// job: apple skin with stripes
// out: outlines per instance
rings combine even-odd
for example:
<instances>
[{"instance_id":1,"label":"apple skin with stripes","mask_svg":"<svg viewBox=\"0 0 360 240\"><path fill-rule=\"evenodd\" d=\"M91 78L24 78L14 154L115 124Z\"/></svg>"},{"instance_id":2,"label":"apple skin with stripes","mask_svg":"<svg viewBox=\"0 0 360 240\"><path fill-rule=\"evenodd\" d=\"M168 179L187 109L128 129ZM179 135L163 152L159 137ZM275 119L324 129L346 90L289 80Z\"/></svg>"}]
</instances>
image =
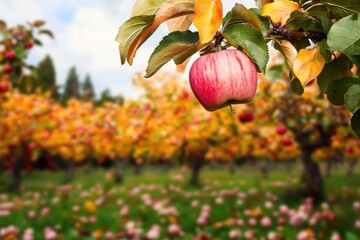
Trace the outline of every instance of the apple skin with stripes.
<instances>
[{"instance_id":1,"label":"apple skin with stripes","mask_svg":"<svg viewBox=\"0 0 360 240\"><path fill-rule=\"evenodd\" d=\"M256 66L244 52L234 49L228 49L222 51L205 55L200 57L192 64L189 75L190 86L195 96L204 108L209 111L215 111L221 108L234 104L250 103L254 98L257 90L258 80Z\"/></svg>"}]
</instances>

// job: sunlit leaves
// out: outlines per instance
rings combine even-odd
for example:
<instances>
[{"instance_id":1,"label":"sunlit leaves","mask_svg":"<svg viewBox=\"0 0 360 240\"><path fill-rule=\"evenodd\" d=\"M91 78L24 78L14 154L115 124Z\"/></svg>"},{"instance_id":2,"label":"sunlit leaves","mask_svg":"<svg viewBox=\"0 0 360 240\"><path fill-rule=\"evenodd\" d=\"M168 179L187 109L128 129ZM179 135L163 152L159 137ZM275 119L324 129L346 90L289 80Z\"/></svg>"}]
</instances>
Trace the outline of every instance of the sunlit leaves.
<instances>
[{"instance_id":1,"label":"sunlit leaves","mask_svg":"<svg viewBox=\"0 0 360 240\"><path fill-rule=\"evenodd\" d=\"M167 21L168 29L171 31L169 32L178 31L184 31L188 30L191 25L192 24L194 15L193 14L189 14L189 15L182 16L177 18L171 19Z\"/></svg>"},{"instance_id":2,"label":"sunlit leaves","mask_svg":"<svg viewBox=\"0 0 360 240\"><path fill-rule=\"evenodd\" d=\"M118 41L120 45L119 47L121 60L121 63L124 64L128 56L129 50L133 42L142 32L152 24L156 16L152 15L148 15L150 16L136 16L132 18L127 21L120 27L119 32L116 38L116 41Z\"/></svg>"},{"instance_id":3,"label":"sunlit leaves","mask_svg":"<svg viewBox=\"0 0 360 240\"><path fill-rule=\"evenodd\" d=\"M270 17L273 23L278 24L285 25L286 21L290 18L291 13L300 9L298 3L288 0L277 0L276 2L264 4L261 15L264 16Z\"/></svg>"},{"instance_id":4,"label":"sunlit leaves","mask_svg":"<svg viewBox=\"0 0 360 240\"><path fill-rule=\"evenodd\" d=\"M131 19L127 21L120 27L119 32L116 39L120 44L120 51L121 61L123 65L126 59L131 66L137 49L142 45L143 42L147 40L162 23L170 19L179 17L193 13L194 4L194 0L169 0L158 8L155 15L137 16L132 17Z\"/></svg>"},{"instance_id":5,"label":"sunlit leaves","mask_svg":"<svg viewBox=\"0 0 360 240\"><path fill-rule=\"evenodd\" d=\"M360 14L353 14L340 20L333 25L330 30L328 36L328 44L331 51L340 51L348 55L360 55Z\"/></svg>"},{"instance_id":6,"label":"sunlit leaves","mask_svg":"<svg viewBox=\"0 0 360 240\"><path fill-rule=\"evenodd\" d=\"M288 65L290 69L292 69L297 55L298 54L296 49L289 41L285 40L280 40L275 42L277 46L275 46L278 50L282 52L285 57L286 62Z\"/></svg>"},{"instance_id":7,"label":"sunlit leaves","mask_svg":"<svg viewBox=\"0 0 360 240\"><path fill-rule=\"evenodd\" d=\"M212 40L222 21L223 9L221 0L197 0L195 4L195 8L194 23L199 32L200 39L200 43L206 43Z\"/></svg>"},{"instance_id":8,"label":"sunlit leaves","mask_svg":"<svg viewBox=\"0 0 360 240\"><path fill-rule=\"evenodd\" d=\"M162 4L167 1L165 0L137 0L132 10L132 16L149 15L154 15Z\"/></svg>"},{"instance_id":9,"label":"sunlit leaves","mask_svg":"<svg viewBox=\"0 0 360 240\"><path fill-rule=\"evenodd\" d=\"M312 80L318 76L321 72L324 66L325 62L324 58L322 57L320 53L320 49L317 47L314 48L309 50L305 49L301 49L296 57L296 58L293 65L293 71L303 86L306 86L308 82Z\"/></svg>"}]
</instances>

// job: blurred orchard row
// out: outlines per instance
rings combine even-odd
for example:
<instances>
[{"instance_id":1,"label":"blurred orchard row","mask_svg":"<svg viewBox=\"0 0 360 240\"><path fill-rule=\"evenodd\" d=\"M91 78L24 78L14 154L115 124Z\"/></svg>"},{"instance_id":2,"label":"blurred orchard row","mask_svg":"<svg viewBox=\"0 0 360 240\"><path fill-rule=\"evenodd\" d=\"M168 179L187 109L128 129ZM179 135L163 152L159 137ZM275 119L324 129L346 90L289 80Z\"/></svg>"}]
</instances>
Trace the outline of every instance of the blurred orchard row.
<instances>
[{"instance_id":1,"label":"blurred orchard row","mask_svg":"<svg viewBox=\"0 0 360 240\"><path fill-rule=\"evenodd\" d=\"M105 102L99 105L90 99L77 99L75 95L68 97L65 102L56 100L52 90L39 86L31 93L22 90L26 79L39 77L41 73L33 66L27 65L25 59L34 44L42 45L37 35L44 34L52 36L50 31L42 29L44 22L37 21L27 26L18 26L14 28L7 28L5 23L1 24L3 36L0 52L1 72L0 80L3 87L1 91L0 156L2 169L7 169L12 172L13 180L10 186L10 190L20 190L21 169L31 170L36 162L42 161L49 168L55 170L57 166L66 163L68 181L72 178L75 165L86 162L103 163L107 161L113 162L119 182L123 178L125 164L129 162L140 168L144 165L159 163L184 164L191 166L191 184L199 184L199 171L209 161L233 164L240 160L284 161L301 159L304 166L304 195L313 197L314 201L321 201L323 197L323 181L318 161L326 161L331 172L332 163L342 161L348 164L350 174L360 155L360 141L356 139L349 127L349 115L344 108L332 106L319 91L315 80L309 83L302 97L294 96L290 90L286 65L279 55L273 53L267 76L259 75L259 90L254 103L234 107L235 113L226 109L211 113L204 110L197 102L180 74L162 72L149 79L143 78L140 73L134 75L133 82L141 91L139 98ZM357 75L357 68L351 68L349 72ZM266 164L263 171L268 172Z\"/></svg>"}]
</instances>

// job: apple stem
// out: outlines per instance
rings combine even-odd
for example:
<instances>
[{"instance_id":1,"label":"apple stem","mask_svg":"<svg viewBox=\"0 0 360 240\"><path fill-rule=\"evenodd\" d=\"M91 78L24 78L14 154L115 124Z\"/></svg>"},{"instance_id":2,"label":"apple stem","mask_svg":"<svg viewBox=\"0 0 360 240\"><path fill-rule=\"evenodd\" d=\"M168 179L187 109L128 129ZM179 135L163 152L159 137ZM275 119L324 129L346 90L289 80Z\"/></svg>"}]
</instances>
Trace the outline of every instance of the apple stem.
<instances>
[{"instance_id":1,"label":"apple stem","mask_svg":"<svg viewBox=\"0 0 360 240\"><path fill-rule=\"evenodd\" d=\"M235 111L232 105L230 103L229 107L232 115L235 115Z\"/></svg>"}]
</instances>

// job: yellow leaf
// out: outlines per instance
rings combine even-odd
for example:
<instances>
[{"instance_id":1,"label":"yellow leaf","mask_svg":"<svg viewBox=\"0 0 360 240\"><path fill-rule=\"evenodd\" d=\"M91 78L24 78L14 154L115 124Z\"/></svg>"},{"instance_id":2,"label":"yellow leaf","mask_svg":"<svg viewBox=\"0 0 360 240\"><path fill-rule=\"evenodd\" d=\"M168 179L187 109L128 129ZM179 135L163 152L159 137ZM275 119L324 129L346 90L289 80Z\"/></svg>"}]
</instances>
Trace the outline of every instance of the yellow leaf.
<instances>
[{"instance_id":1,"label":"yellow leaf","mask_svg":"<svg viewBox=\"0 0 360 240\"><path fill-rule=\"evenodd\" d=\"M299 79L303 86L306 86L308 82L312 80L318 76L321 72L324 66L325 62L324 58L321 56L320 52L320 48L317 47L310 50L305 49L301 49L296 57L295 61L294 62L293 69L294 73L298 79Z\"/></svg>"},{"instance_id":2,"label":"yellow leaf","mask_svg":"<svg viewBox=\"0 0 360 240\"><path fill-rule=\"evenodd\" d=\"M280 23L282 27L290 17L291 13L300 9L298 3L288 0L277 0L276 2L270 3L265 4L262 10L261 16L268 17L270 17L271 21L276 24Z\"/></svg>"},{"instance_id":3,"label":"yellow leaf","mask_svg":"<svg viewBox=\"0 0 360 240\"><path fill-rule=\"evenodd\" d=\"M217 30L221 24L222 20L223 9L221 0L197 0L195 4L194 24L199 32L200 43L203 44L208 42L212 40Z\"/></svg>"}]
</instances>

